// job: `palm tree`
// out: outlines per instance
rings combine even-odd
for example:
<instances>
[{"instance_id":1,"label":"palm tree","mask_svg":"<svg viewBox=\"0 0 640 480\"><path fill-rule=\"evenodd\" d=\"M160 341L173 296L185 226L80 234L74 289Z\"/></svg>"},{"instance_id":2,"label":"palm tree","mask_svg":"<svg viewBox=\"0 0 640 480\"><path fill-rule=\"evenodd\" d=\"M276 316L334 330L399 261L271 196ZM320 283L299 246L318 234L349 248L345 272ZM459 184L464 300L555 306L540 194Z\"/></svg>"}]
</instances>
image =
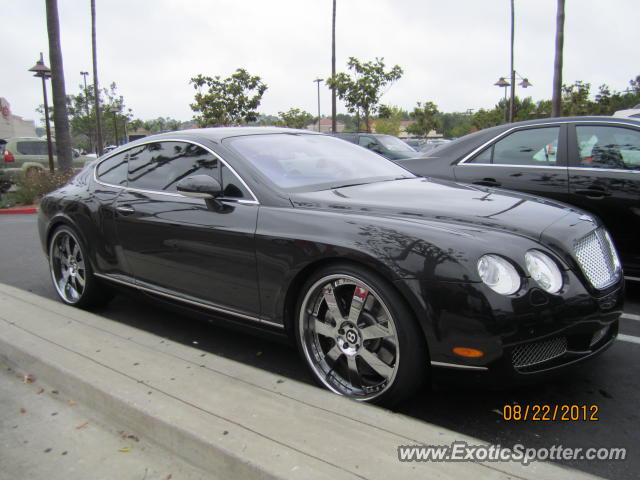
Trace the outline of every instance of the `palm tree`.
<instances>
[{"instance_id":1,"label":"palm tree","mask_svg":"<svg viewBox=\"0 0 640 480\"><path fill-rule=\"evenodd\" d=\"M558 117L562 115L561 95L562 83L563 50L564 34L565 6L565 0L557 0L557 6L556 29L555 52L553 85L552 104L552 117Z\"/></svg>"},{"instance_id":2,"label":"palm tree","mask_svg":"<svg viewBox=\"0 0 640 480\"><path fill-rule=\"evenodd\" d=\"M56 145L56 150L58 161L58 167L60 171L70 171L72 168L72 154L69 124L66 100L66 96L60 36L60 29L58 11L57 0L46 0L47 27L49 42L49 52L51 65L52 87L54 109L53 113L55 129Z\"/></svg>"},{"instance_id":3,"label":"palm tree","mask_svg":"<svg viewBox=\"0 0 640 480\"><path fill-rule=\"evenodd\" d=\"M94 91L94 107L96 118L96 153L100 156L103 152L103 142L101 122L100 102L98 78L97 63L96 38L96 17L95 0L91 0L92 35L92 46L93 68L93 73L94 79L93 83Z\"/></svg>"},{"instance_id":4,"label":"palm tree","mask_svg":"<svg viewBox=\"0 0 640 480\"><path fill-rule=\"evenodd\" d=\"M336 14L336 0L333 0L332 28L332 78L335 78L336 72L335 42L335 36ZM336 133L337 128L336 111L336 91L334 87L332 87L332 132Z\"/></svg>"}]
</instances>

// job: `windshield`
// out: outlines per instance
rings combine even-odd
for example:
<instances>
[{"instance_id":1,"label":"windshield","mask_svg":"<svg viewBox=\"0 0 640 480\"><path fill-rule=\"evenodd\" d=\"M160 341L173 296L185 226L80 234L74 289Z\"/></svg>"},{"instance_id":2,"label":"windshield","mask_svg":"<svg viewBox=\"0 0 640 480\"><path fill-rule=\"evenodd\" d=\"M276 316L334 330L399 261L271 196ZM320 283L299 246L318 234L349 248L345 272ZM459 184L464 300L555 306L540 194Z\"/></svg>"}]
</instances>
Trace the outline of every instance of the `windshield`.
<instances>
[{"instance_id":1,"label":"windshield","mask_svg":"<svg viewBox=\"0 0 640 480\"><path fill-rule=\"evenodd\" d=\"M407 152L416 152L413 148L398 138L390 135L381 135L377 137L380 142L390 151Z\"/></svg>"},{"instance_id":2,"label":"windshield","mask_svg":"<svg viewBox=\"0 0 640 480\"><path fill-rule=\"evenodd\" d=\"M413 178L412 174L395 164L374 153L348 142L330 136L307 134L263 134L234 137L229 139L224 143L250 162L273 183L281 188L302 191L328 188L400 178Z\"/></svg>"}]
</instances>

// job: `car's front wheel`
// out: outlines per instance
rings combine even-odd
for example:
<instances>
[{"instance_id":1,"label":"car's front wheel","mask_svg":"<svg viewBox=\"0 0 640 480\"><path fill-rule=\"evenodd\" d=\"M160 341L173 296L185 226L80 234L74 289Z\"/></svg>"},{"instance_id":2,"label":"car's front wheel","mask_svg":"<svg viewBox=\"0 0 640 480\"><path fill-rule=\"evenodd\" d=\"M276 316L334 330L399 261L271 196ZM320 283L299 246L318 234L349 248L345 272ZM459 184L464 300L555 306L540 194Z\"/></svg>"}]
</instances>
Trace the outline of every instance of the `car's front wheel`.
<instances>
[{"instance_id":1,"label":"car's front wheel","mask_svg":"<svg viewBox=\"0 0 640 480\"><path fill-rule=\"evenodd\" d=\"M52 280L57 293L60 298L64 303L82 308L99 305L109 300L113 293L106 287L100 284L93 274L86 250L76 233L69 226L61 226L56 229L52 235L49 244L49 264Z\"/></svg>"},{"instance_id":2,"label":"car's front wheel","mask_svg":"<svg viewBox=\"0 0 640 480\"><path fill-rule=\"evenodd\" d=\"M358 400L387 405L392 405L410 395L423 383L426 373L428 356L424 337L405 301L385 279L367 269L346 264L322 269L310 277L304 285L297 310L298 314L295 331L297 343L316 381L333 392Z\"/></svg>"}]
</instances>

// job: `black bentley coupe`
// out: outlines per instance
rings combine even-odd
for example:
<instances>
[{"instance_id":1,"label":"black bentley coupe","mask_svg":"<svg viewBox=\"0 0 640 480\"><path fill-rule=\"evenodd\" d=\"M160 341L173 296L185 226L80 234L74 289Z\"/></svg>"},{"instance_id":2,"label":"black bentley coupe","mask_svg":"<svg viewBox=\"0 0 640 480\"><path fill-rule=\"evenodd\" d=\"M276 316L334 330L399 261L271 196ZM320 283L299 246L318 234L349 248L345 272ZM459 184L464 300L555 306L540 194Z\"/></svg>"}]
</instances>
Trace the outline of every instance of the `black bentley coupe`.
<instances>
[{"instance_id":1,"label":"black bentley coupe","mask_svg":"<svg viewBox=\"0 0 640 480\"><path fill-rule=\"evenodd\" d=\"M39 231L57 293L64 303L84 308L108 300L115 285L228 320L279 332L295 341L315 380L331 391L363 401L390 404L411 394L434 370L461 371L507 383L555 372L602 352L615 340L623 299L623 280L618 257L606 229L592 215L537 197L417 177L397 165L363 148L330 136L289 129L243 127L183 131L151 136L120 147L88 165L72 182L46 196L40 206Z\"/></svg>"}]
</instances>

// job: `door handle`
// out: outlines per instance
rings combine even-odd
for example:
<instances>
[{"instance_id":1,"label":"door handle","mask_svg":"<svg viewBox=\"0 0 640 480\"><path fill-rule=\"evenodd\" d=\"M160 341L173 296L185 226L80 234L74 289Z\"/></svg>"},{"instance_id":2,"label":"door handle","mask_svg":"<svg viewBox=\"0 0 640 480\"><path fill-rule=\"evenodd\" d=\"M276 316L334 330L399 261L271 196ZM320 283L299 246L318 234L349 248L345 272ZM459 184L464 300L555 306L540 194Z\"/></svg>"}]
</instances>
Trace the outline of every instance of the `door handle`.
<instances>
[{"instance_id":1,"label":"door handle","mask_svg":"<svg viewBox=\"0 0 640 480\"><path fill-rule=\"evenodd\" d=\"M116 210L119 214L124 215L129 215L135 213L135 209L129 205L120 205L116 207Z\"/></svg>"},{"instance_id":2,"label":"door handle","mask_svg":"<svg viewBox=\"0 0 640 480\"><path fill-rule=\"evenodd\" d=\"M498 187L501 185L496 179L492 178L483 178L485 179L473 181L473 184L478 185L492 187Z\"/></svg>"},{"instance_id":3,"label":"door handle","mask_svg":"<svg viewBox=\"0 0 640 480\"><path fill-rule=\"evenodd\" d=\"M597 198L601 198L611 196L611 193L608 192L604 190L591 188L593 189L579 189L575 191L576 194L583 195L588 197Z\"/></svg>"}]
</instances>

